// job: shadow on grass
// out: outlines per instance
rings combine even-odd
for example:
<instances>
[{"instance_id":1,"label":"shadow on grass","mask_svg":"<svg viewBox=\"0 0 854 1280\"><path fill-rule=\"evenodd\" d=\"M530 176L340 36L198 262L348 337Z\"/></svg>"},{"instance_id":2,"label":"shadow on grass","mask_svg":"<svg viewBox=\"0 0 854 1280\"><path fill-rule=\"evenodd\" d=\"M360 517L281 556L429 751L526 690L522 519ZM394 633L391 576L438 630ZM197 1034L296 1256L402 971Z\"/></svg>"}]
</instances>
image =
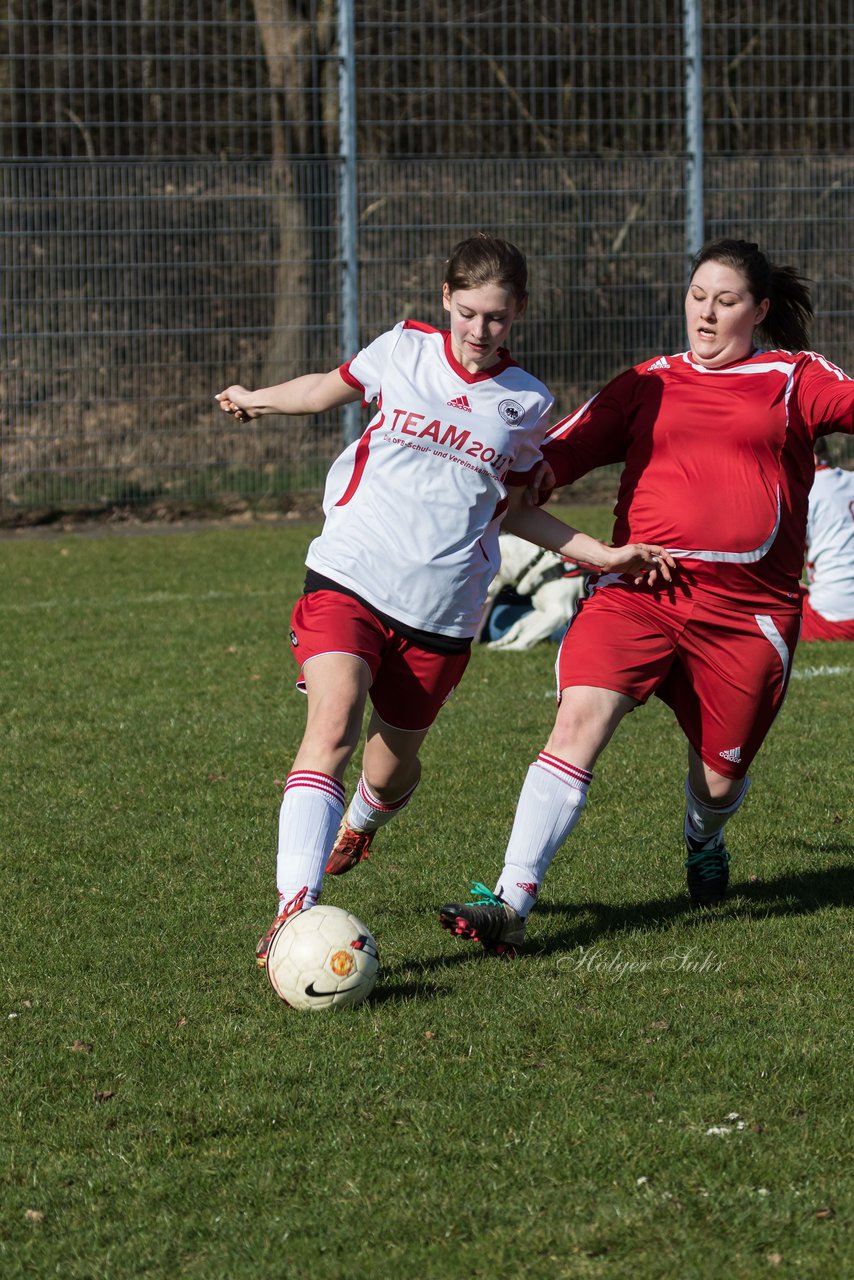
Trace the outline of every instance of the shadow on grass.
<instances>
[{"instance_id":1,"label":"shadow on grass","mask_svg":"<svg viewBox=\"0 0 854 1280\"><path fill-rule=\"evenodd\" d=\"M546 903L537 908L538 913L567 916L576 919L566 931L545 941L537 950L540 955L577 948L610 935L638 929L653 929L678 921L700 929L709 921L719 924L728 920L804 915L830 907L854 906L854 849L848 844L822 845L821 856L848 856L853 862L803 872L789 871L770 879L731 882L728 899L718 907L699 910L692 906L685 893L633 904L619 904L587 901L568 904ZM806 842L800 841L794 844L812 853L817 851Z\"/></svg>"},{"instance_id":2,"label":"shadow on grass","mask_svg":"<svg viewBox=\"0 0 854 1280\"><path fill-rule=\"evenodd\" d=\"M685 893L633 904L614 904L588 900L574 903L542 903L537 909L537 915L566 917L569 927L542 942L533 936L526 953L533 956L548 956L584 948L611 935L641 929L662 929L677 921L698 928L733 920L803 915L827 908L854 906L854 849L848 843L817 846L798 840L793 845L814 856L852 858L852 862L804 872L790 871L768 880L733 881L727 901L715 908L699 910L692 907ZM478 944L465 943L446 934L449 944L461 946L459 951L383 966L381 979L368 1001L372 1006L400 1004L441 998L452 993L452 985L432 976L461 964L502 962L485 954Z\"/></svg>"},{"instance_id":3,"label":"shadow on grass","mask_svg":"<svg viewBox=\"0 0 854 1280\"><path fill-rule=\"evenodd\" d=\"M453 954L432 956L427 959L412 960L383 966L379 982L370 998L371 1005L440 998L452 992L453 984L441 982L440 977L429 976L482 957L483 952L468 945L470 949Z\"/></svg>"},{"instance_id":4,"label":"shadow on grass","mask_svg":"<svg viewBox=\"0 0 854 1280\"><path fill-rule=\"evenodd\" d=\"M851 862L803 872L789 871L771 879L731 882L729 898L718 907L698 910L692 906L685 891L669 897L624 904L585 900L571 903L543 902L537 909L536 915L565 917L567 928L545 940L531 937L527 953L533 955L562 954L627 931L665 929L675 922L701 929L712 923L802 915L828 908L854 906L854 849L848 843L817 846L798 840L792 845L815 856L851 858ZM387 977L416 968L424 973L486 958L477 944L461 943L462 951L393 967L385 972ZM387 999L402 999L444 993L428 982L415 982L390 991Z\"/></svg>"},{"instance_id":5,"label":"shadow on grass","mask_svg":"<svg viewBox=\"0 0 854 1280\"><path fill-rule=\"evenodd\" d=\"M416 1000L435 999L449 995L452 988L447 984L433 982L426 978L422 981L398 983L392 986L386 985L394 979L395 969L383 970L380 981L369 998L371 1005L400 1004Z\"/></svg>"}]
</instances>

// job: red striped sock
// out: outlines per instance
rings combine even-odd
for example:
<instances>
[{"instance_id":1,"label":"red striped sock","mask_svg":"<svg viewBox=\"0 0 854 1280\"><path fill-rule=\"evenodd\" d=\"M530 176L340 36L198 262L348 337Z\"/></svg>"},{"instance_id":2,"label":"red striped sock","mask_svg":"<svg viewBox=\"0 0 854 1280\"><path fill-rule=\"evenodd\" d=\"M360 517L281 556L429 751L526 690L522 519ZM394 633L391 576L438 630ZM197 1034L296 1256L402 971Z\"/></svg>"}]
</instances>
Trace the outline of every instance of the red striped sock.
<instances>
[{"instance_id":1,"label":"red striped sock","mask_svg":"<svg viewBox=\"0 0 854 1280\"><path fill-rule=\"evenodd\" d=\"M505 863L496 893L522 916L527 916L535 901L551 861L580 818L592 777L591 772L544 751L529 768L520 794L510 838L505 855Z\"/></svg>"},{"instance_id":2,"label":"red striped sock","mask_svg":"<svg viewBox=\"0 0 854 1280\"><path fill-rule=\"evenodd\" d=\"M363 773L360 777L357 789L352 798L347 813L348 825L357 831L368 832L375 831L389 821L409 803L418 784L417 780L403 796L392 802L384 803L375 796L367 784Z\"/></svg>"},{"instance_id":3,"label":"red striped sock","mask_svg":"<svg viewBox=\"0 0 854 1280\"><path fill-rule=\"evenodd\" d=\"M307 770L297 770L287 777L279 818L279 833L277 863L277 884L280 900L287 901L303 887L308 887L304 906L312 906L319 896L325 864L333 844L344 809L344 790L342 784L331 775Z\"/></svg>"}]
</instances>

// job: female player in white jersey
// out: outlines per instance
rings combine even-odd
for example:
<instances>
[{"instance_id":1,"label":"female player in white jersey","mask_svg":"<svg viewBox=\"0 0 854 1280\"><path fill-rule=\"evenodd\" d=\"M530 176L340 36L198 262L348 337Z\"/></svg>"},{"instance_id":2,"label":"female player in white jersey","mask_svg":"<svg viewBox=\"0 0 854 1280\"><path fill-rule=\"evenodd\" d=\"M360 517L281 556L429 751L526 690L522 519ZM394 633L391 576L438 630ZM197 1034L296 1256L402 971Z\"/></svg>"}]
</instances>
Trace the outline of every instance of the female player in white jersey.
<instances>
[{"instance_id":1,"label":"female player in white jersey","mask_svg":"<svg viewBox=\"0 0 854 1280\"><path fill-rule=\"evenodd\" d=\"M774 267L753 243L726 239L706 246L696 257L685 301L689 351L649 360L618 376L578 411L555 426L544 453L558 484L570 483L598 465L623 462L613 542L656 539L678 562L674 583L635 583L603 574L570 625L558 658L558 711L552 735L526 776L495 894L476 884L479 902L450 903L439 911L443 926L494 951L515 952L523 941L525 922L552 859L581 816L596 761L623 717L654 693L672 708L689 744L684 831L689 894L696 905L719 903L729 886L724 826L746 798L749 768L784 699L800 621L800 580L815 438L854 427L854 381L822 356L805 350L812 309L807 287L792 268ZM757 333L772 349L756 349Z\"/></svg>"},{"instance_id":2,"label":"female player in white jersey","mask_svg":"<svg viewBox=\"0 0 854 1280\"><path fill-rule=\"evenodd\" d=\"M815 476L810 493L807 526L807 562L808 588L802 586L803 615L800 641L854 641L854 472L830 465L825 440L819 440L815 449Z\"/></svg>"},{"instance_id":3,"label":"female player in white jersey","mask_svg":"<svg viewBox=\"0 0 854 1280\"><path fill-rule=\"evenodd\" d=\"M308 550L306 587L291 616L291 640L308 706L305 734L287 779L280 812L277 865L278 913L255 953L263 966L274 931L294 912L316 902L325 870L340 875L366 856L373 833L409 803L420 777L419 750L430 725L464 673L490 581L500 564L498 533L502 520L511 531L572 558L617 572L668 577L670 560L657 545L611 548L563 524L523 499L525 488L539 463L552 399L546 387L515 363L503 346L527 302L527 266L521 251L507 242L483 233L457 244L448 262L442 291L449 332L411 321L399 323L340 367L253 392L234 384L217 397L222 409L243 421L265 414L307 414L358 401L377 401L378 411L359 440L343 452L329 471L324 498L325 526ZM344 816L344 772L360 741L364 706L369 695L372 706L358 787Z\"/></svg>"}]
</instances>

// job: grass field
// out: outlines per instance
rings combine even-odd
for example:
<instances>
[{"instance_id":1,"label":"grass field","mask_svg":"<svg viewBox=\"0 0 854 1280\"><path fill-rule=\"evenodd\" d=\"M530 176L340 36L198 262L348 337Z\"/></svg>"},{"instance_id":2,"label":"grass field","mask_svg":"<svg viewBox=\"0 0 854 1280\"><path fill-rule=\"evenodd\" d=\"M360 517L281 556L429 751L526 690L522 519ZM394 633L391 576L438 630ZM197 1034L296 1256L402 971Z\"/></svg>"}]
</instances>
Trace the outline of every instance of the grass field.
<instances>
[{"instance_id":1,"label":"grass field","mask_svg":"<svg viewBox=\"0 0 854 1280\"><path fill-rule=\"evenodd\" d=\"M519 962L487 961L437 928L436 907L497 873L520 782L552 723L552 646L519 655L477 650L465 681L425 744L425 781L413 806L378 838L371 862L326 889L325 900L351 907L377 934L385 972L370 1004L344 1013L294 1014L277 1002L254 964L254 942L272 918L275 827L282 782L301 733L303 709L287 644L287 619L311 529L295 526L130 537L6 539L0 547L3 734L0 761L3 866L0 1276L9 1277L386 1278L682 1280L777 1276L834 1279L854 1276L852 1129L854 645L801 647L788 701L754 768L752 791L730 834L734 890L726 905L701 915L687 910L680 843L684 746L667 710L655 701L629 719L598 765L585 818L554 865ZM609 529L604 508L573 515L597 533Z\"/></svg>"}]
</instances>

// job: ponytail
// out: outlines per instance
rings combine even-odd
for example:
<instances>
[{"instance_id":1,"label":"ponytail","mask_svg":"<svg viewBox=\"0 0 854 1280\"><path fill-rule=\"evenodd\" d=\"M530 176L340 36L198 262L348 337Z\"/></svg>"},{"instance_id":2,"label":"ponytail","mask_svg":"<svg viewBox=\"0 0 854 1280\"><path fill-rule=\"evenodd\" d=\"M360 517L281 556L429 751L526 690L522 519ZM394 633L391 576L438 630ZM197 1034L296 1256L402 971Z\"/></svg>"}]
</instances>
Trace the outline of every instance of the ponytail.
<instances>
[{"instance_id":1,"label":"ponytail","mask_svg":"<svg viewBox=\"0 0 854 1280\"><path fill-rule=\"evenodd\" d=\"M772 280L770 294L771 305L763 322L758 328L758 332L770 347L793 351L809 348L810 329L814 314L807 282L790 266L771 265Z\"/></svg>"}]
</instances>

